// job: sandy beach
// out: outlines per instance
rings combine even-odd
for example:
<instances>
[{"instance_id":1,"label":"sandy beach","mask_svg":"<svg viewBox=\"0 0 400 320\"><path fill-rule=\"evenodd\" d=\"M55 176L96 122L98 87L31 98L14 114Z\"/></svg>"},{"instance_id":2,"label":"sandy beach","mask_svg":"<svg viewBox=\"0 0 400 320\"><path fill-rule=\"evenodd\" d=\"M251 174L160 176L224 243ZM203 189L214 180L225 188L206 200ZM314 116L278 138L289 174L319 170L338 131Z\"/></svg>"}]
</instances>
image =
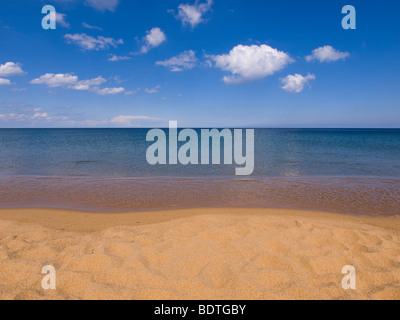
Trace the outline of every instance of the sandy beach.
<instances>
[{"instance_id":1,"label":"sandy beach","mask_svg":"<svg viewBox=\"0 0 400 320\"><path fill-rule=\"evenodd\" d=\"M0 299L364 299L400 299L400 218L354 216L321 212L273 209L194 209L110 214L44 209L0 209ZM44 276L41 271L44 265L52 265L56 268L57 290L43 290L41 283ZM357 286L356 290L343 290L342 285L342 268L347 265L355 266Z\"/></svg>"}]
</instances>

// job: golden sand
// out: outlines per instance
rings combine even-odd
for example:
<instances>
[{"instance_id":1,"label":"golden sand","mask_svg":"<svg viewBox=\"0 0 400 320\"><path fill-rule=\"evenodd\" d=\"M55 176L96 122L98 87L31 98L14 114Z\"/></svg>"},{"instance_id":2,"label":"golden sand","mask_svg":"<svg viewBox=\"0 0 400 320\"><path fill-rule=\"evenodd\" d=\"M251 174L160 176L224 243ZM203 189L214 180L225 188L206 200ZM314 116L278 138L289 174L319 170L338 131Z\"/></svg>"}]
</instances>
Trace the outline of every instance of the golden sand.
<instances>
[{"instance_id":1,"label":"golden sand","mask_svg":"<svg viewBox=\"0 0 400 320\"><path fill-rule=\"evenodd\" d=\"M45 209L0 210L0 299L400 299L400 218L361 217L320 212L268 209L194 209L121 214L101 214ZM53 265L57 273L57 290L43 290L41 269L46 265ZM342 269L347 264L356 268L356 290L343 290L342 285Z\"/></svg>"}]
</instances>

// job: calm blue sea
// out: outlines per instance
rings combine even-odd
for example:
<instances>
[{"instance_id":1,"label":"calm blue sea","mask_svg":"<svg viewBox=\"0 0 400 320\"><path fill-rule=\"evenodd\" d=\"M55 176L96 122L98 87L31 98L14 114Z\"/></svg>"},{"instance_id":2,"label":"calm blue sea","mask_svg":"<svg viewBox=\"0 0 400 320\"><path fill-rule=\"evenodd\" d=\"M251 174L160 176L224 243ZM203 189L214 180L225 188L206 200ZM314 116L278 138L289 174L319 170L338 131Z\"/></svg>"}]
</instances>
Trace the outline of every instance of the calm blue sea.
<instances>
[{"instance_id":1,"label":"calm blue sea","mask_svg":"<svg viewBox=\"0 0 400 320\"><path fill-rule=\"evenodd\" d=\"M148 165L146 159L146 152L151 143L146 141L147 129L0 129L0 208L41 207L74 209L93 211L120 211L196 207L255 207L323 210L342 213L384 215L389 216L400 215L400 130L255 129L255 169L252 176L242 177L235 176L236 165Z\"/></svg>"},{"instance_id":2,"label":"calm blue sea","mask_svg":"<svg viewBox=\"0 0 400 320\"><path fill-rule=\"evenodd\" d=\"M0 176L66 176L151 177L174 176L185 177L218 177L235 176L235 165L228 166L220 165L184 165L149 166L146 160L146 150L152 144L146 141L147 129L0 129ZM316 176L353 177L400 177L400 130L320 129L255 129L255 168L253 176L262 177L312 177Z\"/></svg>"}]
</instances>

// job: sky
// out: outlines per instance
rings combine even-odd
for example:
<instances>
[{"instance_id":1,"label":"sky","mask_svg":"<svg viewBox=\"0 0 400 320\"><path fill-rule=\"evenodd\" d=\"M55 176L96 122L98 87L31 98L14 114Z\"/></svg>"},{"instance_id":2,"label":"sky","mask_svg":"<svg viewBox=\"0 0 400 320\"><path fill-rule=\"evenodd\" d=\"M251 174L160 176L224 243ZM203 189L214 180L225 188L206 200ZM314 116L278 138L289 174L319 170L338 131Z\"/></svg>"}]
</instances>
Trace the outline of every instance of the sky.
<instances>
[{"instance_id":1,"label":"sky","mask_svg":"<svg viewBox=\"0 0 400 320\"><path fill-rule=\"evenodd\" d=\"M323 128L400 128L400 40L399 1L339 0L286 0L280 1L258 0L158 0L142 1L120 0L0 0L0 128L167 127L168 121L177 120L180 127ZM52 5L56 10L56 29L43 29L42 22L46 15L41 12L44 5ZM342 7L351 4L356 10L356 29L344 29Z\"/></svg>"}]
</instances>

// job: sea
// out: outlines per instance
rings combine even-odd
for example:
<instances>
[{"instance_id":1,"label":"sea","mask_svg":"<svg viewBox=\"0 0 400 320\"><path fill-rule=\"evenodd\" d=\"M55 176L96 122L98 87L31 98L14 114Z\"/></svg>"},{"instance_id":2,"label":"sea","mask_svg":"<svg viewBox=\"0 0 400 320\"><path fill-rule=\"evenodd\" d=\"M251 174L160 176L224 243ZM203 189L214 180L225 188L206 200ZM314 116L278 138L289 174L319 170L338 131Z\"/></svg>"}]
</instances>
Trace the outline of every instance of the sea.
<instances>
[{"instance_id":1,"label":"sea","mask_svg":"<svg viewBox=\"0 0 400 320\"><path fill-rule=\"evenodd\" d=\"M115 212L202 207L250 207L319 210L360 215L372 215L395 216L400 215L400 129L255 129L254 154L254 173L248 176L235 176L236 164L223 165L223 144L221 144L222 163L218 165L184 165L180 164L150 165L146 159L146 152L153 143L145 140L150 129L135 129L0 129L0 208L19 208L32 207L69 209L102 212ZM200 138L202 130L196 129ZM185 143L179 142L178 148Z\"/></svg>"}]
</instances>

